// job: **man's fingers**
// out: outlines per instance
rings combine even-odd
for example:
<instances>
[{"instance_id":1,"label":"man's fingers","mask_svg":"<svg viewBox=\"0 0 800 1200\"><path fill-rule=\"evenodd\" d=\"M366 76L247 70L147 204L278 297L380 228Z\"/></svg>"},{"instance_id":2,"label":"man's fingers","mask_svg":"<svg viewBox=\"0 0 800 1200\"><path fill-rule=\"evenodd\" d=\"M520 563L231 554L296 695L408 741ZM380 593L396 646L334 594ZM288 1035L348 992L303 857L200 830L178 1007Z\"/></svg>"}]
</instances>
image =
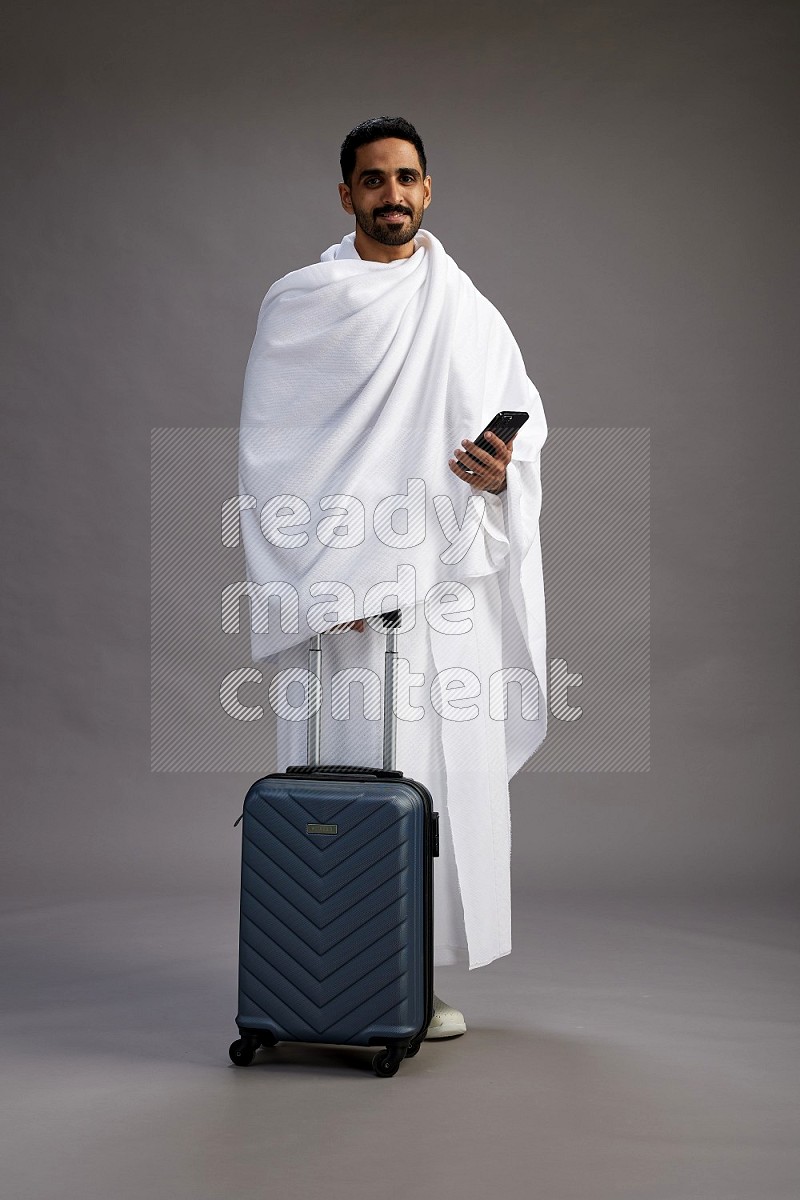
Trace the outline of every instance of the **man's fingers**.
<instances>
[{"instance_id":1,"label":"man's fingers","mask_svg":"<svg viewBox=\"0 0 800 1200\"><path fill-rule=\"evenodd\" d=\"M470 440L464 439L461 447L457 449L456 453L468 456L473 462L476 458L479 463L485 466L490 466L497 459L488 451L478 447Z\"/></svg>"},{"instance_id":2,"label":"man's fingers","mask_svg":"<svg viewBox=\"0 0 800 1200\"><path fill-rule=\"evenodd\" d=\"M501 483L505 483L506 467L512 456L510 445L505 443L491 431L487 431L486 438L497 445L497 454L476 446L470 439L464 439L462 445L454 451L455 457L449 460L448 466L458 477L470 483L475 489L488 491L497 494Z\"/></svg>"},{"instance_id":3,"label":"man's fingers","mask_svg":"<svg viewBox=\"0 0 800 1200\"><path fill-rule=\"evenodd\" d=\"M504 442L499 436L488 430L487 437L498 447L498 455L494 457L505 463L511 460L512 454L511 449L516 431L508 443Z\"/></svg>"},{"instance_id":4,"label":"man's fingers","mask_svg":"<svg viewBox=\"0 0 800 1200\"><path fill-rule=\"evenodd\" d=\"M476 462L470 462L468 465L451 459L454 465L450 468L462 479L468 482L474 487L484 489L490 484L494 484L503 476L504 468L498 467L494 459L491 466Z\"/></svg>"},{"instance_id":5,"label":"man's fingers","mask_svg":"<svg viewBox=\"0 0 800 1200\"><path fill-rule=\"evenodd\" d=\"M478 447L472 442L464 439L464 448L458 448L454 453L458 456L462 466L479 479L487 478L494 479L504 471L504 460L486 450ZM485 486L481 482L478 486Z\"/></svg>"},{"instance_id":6,"label":"man's fingers","mask_svg":"<svg viewBox=\"0 0 800 1200\"><path fill-rule=\"evenodd\" d=\"M488 451L478 447L466 438L464 442L466 449L457 453L473 455L479 460L471 462L471 469L476 477L476 481L480 487L485 487L489 484L496 484L504 477L506 464L510 460L510 456L506 450L504 445L498 438L501 448L500 453L493 455Z\"/></svg>"},{"instance_id":7,"label":"man's fingers","mask_svg":"<svg viewBox=\"0 0 800 1200\"><path fill-rule=\"evenodd\" d=\"M461 478L469 478L471 477L470 473L460 461L456 459L451 459L449 462L450 469Z\"/></svg>"},{"instance_id":8,"label":"man's fingers","mask_svg":"<svg viewBox=\"0 0 800 1200\"><path fill-rule=\"evenodd\" d=\"M466 470L460 463L455 460L450 460L448 465L453 473L460 479L470 484L473 488L482 489L486 487L486 480L485 473L479 468L475 471Z\"/></svg>"}]
</instances>

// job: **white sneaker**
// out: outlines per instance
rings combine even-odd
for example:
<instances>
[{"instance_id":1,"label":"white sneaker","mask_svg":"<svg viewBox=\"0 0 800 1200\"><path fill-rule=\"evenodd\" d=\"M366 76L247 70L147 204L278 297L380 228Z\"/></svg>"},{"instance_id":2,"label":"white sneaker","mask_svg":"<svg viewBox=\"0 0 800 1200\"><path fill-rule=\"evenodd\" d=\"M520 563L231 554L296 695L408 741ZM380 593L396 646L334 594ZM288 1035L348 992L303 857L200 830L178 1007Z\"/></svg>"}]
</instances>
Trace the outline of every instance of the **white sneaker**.
<instances>
[{"instance_id":1,"label":"white sneaker","mask_svg":"<svg viewBox=\"0 0 800 1200\"><path fill-rule=\"evenodd\" d=\"M426 1039L440 1039L456 1037L466 1033L466 1026L463 1013L456 1009L446 1004L434 994L434 1012L426 1034Z\"/></svg>"}]
</instances>

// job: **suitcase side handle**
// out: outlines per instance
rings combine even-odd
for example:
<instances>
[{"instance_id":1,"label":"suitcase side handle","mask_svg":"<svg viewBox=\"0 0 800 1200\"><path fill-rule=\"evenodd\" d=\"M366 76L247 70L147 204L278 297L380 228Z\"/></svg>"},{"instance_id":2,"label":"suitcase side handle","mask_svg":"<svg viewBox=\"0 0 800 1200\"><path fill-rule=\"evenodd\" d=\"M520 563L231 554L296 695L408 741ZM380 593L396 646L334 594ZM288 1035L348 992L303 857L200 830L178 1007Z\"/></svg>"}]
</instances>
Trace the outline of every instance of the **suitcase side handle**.
<instances>
[{"instance_id":1,"label":"suitcase side handle","mask_svg":"<svg viewBox=\"0 0 800 1200\"><path fill-rule=\"evenodd\" d=\"M401 620L400 609L380 614L386 629L386 637L383 705L384 711L382 771L395 774L396 742L396 693L397 629ZM320 703L312 703L313 710L309 717L307 731L307 764L305 771L320 769L321 731L321 666L323 634L319 633L312 637L309 652L309 674L317 680L314 700L320 699ZM337 769L348 772L359 771L363 772L365 768L342 767ZM301 774L304 768L289 768ZM325 767L325 771L338 770L334 767Z\"/></svg>"}]
</instances>

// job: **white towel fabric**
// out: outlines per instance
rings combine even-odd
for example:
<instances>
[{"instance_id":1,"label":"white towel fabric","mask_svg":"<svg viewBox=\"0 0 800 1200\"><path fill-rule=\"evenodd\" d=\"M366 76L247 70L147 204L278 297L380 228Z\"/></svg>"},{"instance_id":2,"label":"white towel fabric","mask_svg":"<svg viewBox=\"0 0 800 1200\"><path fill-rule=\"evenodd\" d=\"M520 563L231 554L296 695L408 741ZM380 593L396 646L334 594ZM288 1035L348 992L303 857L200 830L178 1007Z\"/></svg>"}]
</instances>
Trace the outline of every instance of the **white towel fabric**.
<instances>
[{"instance_id":1,"label":"white towel fabric","mask_svg":"<svg viewBox=\"0 0 800 1200\"><path fill-rule=\"evenodd\" d=\"M413 256L385 264L360 259L351 232L315 264L290 273L272 285L262 304L245 378L240 437L239 490L247 499L240 521L250 584L278 585L286 605L252 594L252 659L268 662L271 678L289 669L304 671L311 633L398 606L403 614L397 649L415 676L398 698L397 767L429 787L440 815L442 851L434 866L435 962L482 966L511 950L509 780L533 754L546 732L546 654L544 594L539 536L540 452L547 430L541 402L507 324L429 232L418 231ZM380 708L360 705L361 687L352 688L350 718L331 708L332 677L344 668L367 668L383 679L383 632L368 627L323 639L322 762L381 763ZM505 493L494 497L457 478L446 464L463 437L475 438L498 409L525 409L531 416L516 438ZM305 761L305 721L300 707L289 721L278 718L278 770ZM529 673L508 688L506 720L498 672L504 669ZM299 703L290 686L286 702Z\"/></svg>"}]
</instances>

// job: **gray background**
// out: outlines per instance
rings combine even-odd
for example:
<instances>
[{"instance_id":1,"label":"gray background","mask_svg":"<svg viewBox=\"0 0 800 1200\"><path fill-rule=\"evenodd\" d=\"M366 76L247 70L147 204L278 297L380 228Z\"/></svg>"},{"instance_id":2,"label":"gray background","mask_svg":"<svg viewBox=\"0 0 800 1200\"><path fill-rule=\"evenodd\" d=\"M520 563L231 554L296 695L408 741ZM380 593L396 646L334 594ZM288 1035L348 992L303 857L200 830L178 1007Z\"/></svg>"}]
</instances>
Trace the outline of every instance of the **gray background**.
<instances>
[{"instance_id":1,"label":"gray background","mask_svg":"<svg viewBox=\"0 0 800 1200\"><path fill-rule=\"evenodd\" d=\"M796 1014L797 954L794 927L781 917L797 886L796 471L796 5L772 2L428 4L112 3L16 4L4 40L4 489L5 827L2 877L10 951L13 1139L13 1196L262 1196L267 1165L286 1193L301 1195L332 1175L349 1194L373 1195L380 1148L403 1120L428 1174L389 1156L389 1194L432 1196L452 1181L481 1195L507 1170L506 1195L526 1195L537 1177L544 1197L794 1197L787 1051ZM149 448L151 427L234 427L259 303L273 279L313 259L351 227L337 200L339 141L354 123L381 112L406 115L424 136L434 187L426 224L510 322L553 427L650 427L652 463L652 752L650 773L524 773L513 784L515 952L444 994L468 1013L467 1038L424 1049L391 1083L360 1074L360 1101L342 1098L351 1062L286 1055L285 1089L224 1066L224 1041L233 1028L238 837L232 828L249 775L149 772ZM336 1109L355 1116L325 1161L308 1152ZM461 1097L479 1072L485 1080L473 1137ZM645 1017L632 998L662 987L663 1012ZM488 1095L496 1121L488 1157L478 1158ZM437 1141L423 1139L432 1111L442 1118ZM525 1092L538 1079L550 1099Z\"/></svg>"},{"instance_id":2,"label":"gray background","mask_svg":"<svg viewBox=\"0 0 800 1200\"><path fill-rule=\"evenodd\" d=\"M338 146L345 132L367 114L403 112L423 131L435 191L427 222L514 330L552 425L652 428L652 764L650 773L522 776L513 786L516 884L533 886L788 887L796 881L794 774L796 603L793 525L795 309L791 287L796 156L789 140L794 5L542 4L520 7L410 3L389 16L365 6L76 5L19 7L8 42L6 289L6 630L9 833L3 886L12 894L94 894L106 888L226 887L235 853L228 827L246 781L238 775L165 777L149 773L149 439L152 426L236 426L244 371L260 300L274 278L316 257L351 227L337 200Z\"/></svg>"}]
</instances>

